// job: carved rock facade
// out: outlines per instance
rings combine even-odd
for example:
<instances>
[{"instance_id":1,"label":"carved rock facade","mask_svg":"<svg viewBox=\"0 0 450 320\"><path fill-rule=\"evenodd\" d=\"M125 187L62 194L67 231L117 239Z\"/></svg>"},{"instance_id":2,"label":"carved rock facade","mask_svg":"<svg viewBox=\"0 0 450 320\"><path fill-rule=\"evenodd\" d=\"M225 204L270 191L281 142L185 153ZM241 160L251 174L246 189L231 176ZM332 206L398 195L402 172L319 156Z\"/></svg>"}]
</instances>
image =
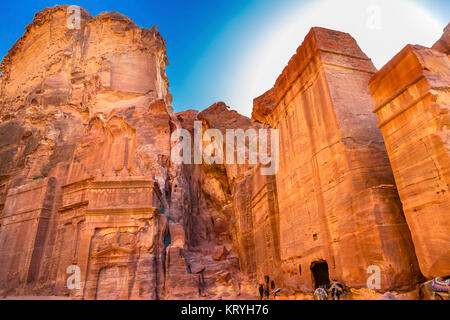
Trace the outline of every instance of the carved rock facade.
<instances>
[{"instance_id":1,"label":"carved rock facade","mask_svg":"<svg viewBox=\"0 0 450 320\"><path fill-rule=\"evenodd\" d=\"M449 275L448 236L448 162L447 124L449 64L448 59L448 29L432 49L409 45L379 72L349 34L313 27L271 90L255 100L252 118L243 117L220 101L201 112L190 110L173 114L165 67L168 63L163 37L154 29L141 29L127 17L112 11L93 17L82 8L80 29L67 28L67 5L40 11L2 62L0 84L0 295L66 296L77 299L256 299L259 285L263 283L267 296L274 288L283 288L281 295L290 297L297 292L308 292L334 278L353 288L365 287L370 265L381 270L381 289L410 289L425 278ZM279 169L276 175L261 175L261 164L179 164L171 161L171 152L178 143L170 138L176 129L187 129L193 138L196 125L202 130L219 129L226 140L227 129L256 130L274 128L280 131ZM80 270L80 288L67 286L74 265Z\"/></svg>"},{"instance_id":2,"label":"carved rock facade","mask_svg":"<svg viewBox=\"0 0 450 320\"><path fill-rule=\"evenodd\" d=\"M233 254L226 216L215 209L214 199L200 192L202 185L211 180L208 174L193 166L170 163L171 133L182 124L172 112L165 67L168 63L163 38L156 30L140 29L129 18L117 13L104 13L94 17L81 10L81 29L68 29L67 23L70 13L64 5L38 12L22 37L3 60L1 67L0 180L0 294L12 296L22 295L65 296L80 299L135 299L216 298L255 297L246 293L246 278L240 272L237 256ZM80 267L81 285L78 289L69 287L67 281L74 271L73 266ZM219 259L215 259L215 247L224 247Z\"/></svg>"},{"instance_id":3,"label":"carved rock facade","mask_svg":"<svg viewBox=\"0 0 450 320\"><path fill-rule=\"evenodd\" d=\"M293 289L310 290L320 284L326 284L330 277L341 281L352 287L366 287L367 269L374 265L381 269L382 289L406 287L418 280L420 275L410 235L403 214L381 134L376 127L376 118L372 111L373 107L367 82L376 71L371 62L348 34L320 28L313 28L276 82L274 88L256 100L253 117L264 121L280 131L280 168L276 176L278 203L281 269L284 286Z\"/></svg>"}]
</instances>

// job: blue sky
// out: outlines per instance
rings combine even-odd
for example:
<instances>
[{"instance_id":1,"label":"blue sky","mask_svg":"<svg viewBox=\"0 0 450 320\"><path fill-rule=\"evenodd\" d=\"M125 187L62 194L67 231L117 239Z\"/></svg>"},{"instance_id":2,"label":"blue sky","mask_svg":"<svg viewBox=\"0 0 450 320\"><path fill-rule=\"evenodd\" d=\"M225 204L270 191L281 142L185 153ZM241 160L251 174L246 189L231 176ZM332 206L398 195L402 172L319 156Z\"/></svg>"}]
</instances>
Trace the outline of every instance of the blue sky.
<instances>
[{"instance_id":1,"label":"blue sky","mask_svg":"<svg viewBox=\"0 0 450 320\"><path fill-rule=\"evenodd\" d=\"M270 47L272 39L268 36L274 30L284 35L284 30L280 27L287 16L292 16L292 12L317 4L326 0L207 0L115 1L76 1L65 3L60 3L53 1L4 1L0 13L0 56L4 56L8 50L23 33L26 25L31 22L36 12L58 4L69 4L80 5L94 15L107 11L116 11L130 17L141 27L159 26L159 30L167 42L167 49L170 65L166 70L171 85L170 90L174 97L173 106L176 112L192 108L202 110L217 101L224 101L247 116L251 110L251 98L269 88L293 52L289 52L272 61L266 57L266 62L257 65L256 69L265 69L269 63L275 71L261 76L267 78L258 88L250 90L247 86L255 69L249 68L258 56L267 53L267 49L249 54L263 44ZM441 29L448 23L450 16L450 0L401 0L419 4L437 23L433 30ZM305 32L301 31L291 42L292 48L296 48L300 44ZM345 5L345 0L335 0L342 4L342 11L336 10L335 15L348 11ZM398 48L389 48L386 44L386 56L392 56ZM419 23L420 18L411 22L411 26ZM367 5L383 0L369 0ZM435 30L429 43L437 36ZM380 57L380 61L385 62L386 58ZM313 26L306 25L305 30ZM355 32L360 26L355 25ZM405 14L398 11L398 15ZM346 32L353 33L351 29ZM343 24L343 29L348 28ZM384 31L389 34L389 30Z\"/></svg>"}]
</instances>

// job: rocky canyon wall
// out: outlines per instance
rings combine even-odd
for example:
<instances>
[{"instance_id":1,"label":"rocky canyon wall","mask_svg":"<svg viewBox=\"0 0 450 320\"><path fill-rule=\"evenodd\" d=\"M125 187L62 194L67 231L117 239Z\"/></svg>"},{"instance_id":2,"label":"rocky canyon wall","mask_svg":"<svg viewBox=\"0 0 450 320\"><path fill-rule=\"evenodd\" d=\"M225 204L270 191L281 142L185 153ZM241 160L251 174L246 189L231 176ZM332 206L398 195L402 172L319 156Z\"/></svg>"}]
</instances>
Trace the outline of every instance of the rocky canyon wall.
<instances>
[{"instance_id":1,"label":"rocky canyon wall","mask_svg":"<svg viewBox=\"0 0 450 320\"><path fill-rule=\"evenodd\" d=\"M450 200L449 187L450 151L449 147L450 65L448 57L448 46L449 26L440 41L431 49L416 45L408 45L371 79L370 85L380 128L383 134L408 225L411 231L421 271L428 278L450 276L450 237L448 233L450 225Z\"/></svg>"},{"instance_id":2,"label":"rocky canyon wall","mask_svg":"<svg viewBox=\"0 0 450 320\"><path fill-rule=\"evenodd\" d=\"M183 124L172 112L165 67L168 63L164 41L158 31L138 28L129 18L117 13L103 13L94 17L82 9L80 29L69 29L67 23L70 13L67 6L58 6L40 11L1 63L0 184L0 291L2 295L55 295L89 299L130 299L219 298L234 297L240 294L245 298L245 279L240 275L238 258L232 252L231 240L223 212L217 212L214 201L199 191L210 180L208 173L192 166L170 163L171 132ZM79 287L69 288L66 280L79 268L81 280Z\"/></svg>"},{"instance_id":3,"label":"rocky canyon wall","mask_svg":"<svg viewBox=\"0 0 450 320\"><path fill-rule=\"evenodd\" d=\"M253 118L263 121L280 130L280 168L276 176L276 181L279 210L280 250L281 265L285 287L311 290L317 285L326 283L329 277L322 278L320 271L353 287L365 287L367 278L367 267L374 265L381 269L383 288L407 286L418 280L420 276L408 228L405 221L381 134L376 127L376 121L368 85L369 80L376 71L370 60L360 49L353 38L347 34L320 28L313 28L269 92L255 100Z\"/></svg>"},{"instance_id":4,"label":"rocky canyon wall","mask_svg":"<svg viewBox=\"0 0 450 320\"><path fill-rule=\"evenodd\" d=\"M252 119L242 116L221 101L200 112L193 110L173 113L165 68L168 64L164 40L156 28L140 28L130 19L114 11L93 16L81 8L80 29L70 29L68 6L59 6L38 12L24 34L2 60L0 71L0 296L63 296L79 299L257 299L259 285L263 283L267 296L273 289L282 288L282 296L311 291L334 278L352 288L365 288L370 265L381 270L381 289L410 289L425 278L449 275L448 228L448 162L447 124L449 66L448 53L448 29L432 49L410 45L378 72L350 34L313 27L272 88L254 101ZM222 132L224 149L228 129L253 130L258 138L262 129L279 129L279 168L275 175L262 175L260 163L177 163L170 157L180 142L172 134L184 128L193 138L199 128L202 135L214 128ZM71 288L68 281L79 269L81 282ZM248 154L252 139L247 139L242 149ZM197 147L190 139L192 150Z\"/></svg>"}]
</instances>

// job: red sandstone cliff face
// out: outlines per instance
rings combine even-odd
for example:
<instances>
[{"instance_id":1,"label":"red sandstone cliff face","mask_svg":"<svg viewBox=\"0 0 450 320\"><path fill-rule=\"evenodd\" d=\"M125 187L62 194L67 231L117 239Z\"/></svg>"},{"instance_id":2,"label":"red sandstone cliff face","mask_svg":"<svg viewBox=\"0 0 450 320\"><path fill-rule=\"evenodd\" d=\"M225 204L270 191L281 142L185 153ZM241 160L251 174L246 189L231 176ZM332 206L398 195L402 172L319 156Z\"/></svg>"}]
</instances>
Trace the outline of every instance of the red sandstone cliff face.
<instances>
[{"instance_id":1,"label":"red sandstone cliff face","mask_svg":"<svg viewBox=\"0 0 450 320\"><path fill-rule=\"evenodd\" d=\"M431 49L433 49L439 51L448 55L449 53L450 55L450 23L449 23L444 30L444 32L441 38L433 45Z\"/></svg>"},{"instance_id":2,"label":"red sandstone cliff face","mask_svg":"<svg viewBox=\"0 0 450 320\"><path fill-rule=\"evenodd\" d=\"M313 27L270 91L255 100L252 119L245 118L220 101L201 112L190 110L173 114L165 67L168 63L163 37L154 29L141 29L126 16L112 12L93 17L83 9L80 30L67 28L67 5L40 11L0 65L0 295L56 295L82 299L255 299L259 283L271 289L281 287L283 297L310 291L332 277L355 289L367 286L367 267L376 265L381 271L381 289L410 289L424 277L448 275L448 186L445 181L448 170L446 135L448 96L448 29L432 49L409 46L378 72L349 34ZM219 129L226 140L226 129L280 129L279 171L274 175L261 175L261 164L175 164L170 157L177 143L170 138L175 129L187 129L193 138L196 120L202 130ZM69 289L67 267L77 265L81 272L81 288Z\"/></svg>"},{"instance_id":3,"label":"red sandstone cliff face","mask_svg":"<svg viewBox=\"0 0 450 320\"><path fill-rule=\"evenodd\" d=\"M231 226L231 236L235 247L239 255L240 269L244 272L255 282L260 281L270 274L273 280L280 284L279 279L276 275L279 273L279 255L280 249L279 244L278 205L275 180L273 175L262 175L260 171L262 165L242 164L231 164L225 163L217 171L222 172L225 188L229 194L226 206ZM218 103L199 113L199 118L206 123L206 127L219 129L223 134L225 142L227 138L226 129L255 130L257 136L260 130L268 127L243 116L234 111L230 111L224 103ZM245 148L247 153L250 146L250 141L246 139Z\"/></svg>"},{"instance_id":4,"label":"red sandstone cliff face","mask_svg":"<svg viewBox=\"0 0 450 320\"><path fill-rule=\"evenodd\" d=\"M450 276L450 258L448 229L450 224L449 209L449 153L448 134L449 118L448 113L450 102L448 93L450 84L450 66L448 58L449 50L450 25L447 25L442 36L431 49L416 45L408 45L377 73L370 81L370 88L379 122L378 126L383 134L407 222L411 232L420 268L424 276L428 278Z\"/></svg>"},{"instance_id":5,"label":"red sandstone cliff face","mask_svg":"<svg viewBox=\"0 0 450 320\"><path fill-rule=\"evenodd\" d=\"M450 276L450 252L449 248L450 238L448 232L450 225L449 165L450 165L448 137L449 133L449 110L450 102L448 94L450 85L450 63L447 55L425 47L408 45L377 74L371 80L370 86L375 106L374 112L378 115L380 127L384 137L408 225L411 231L421 271L428 278Z\"/></svg>"},{"instance_id":6,"label":"red sandstone cliff face","mask_svg":"<svg viewBox=\"0 0 450 320\"><path fill-rule=\"evenodd\" d=\"M0 213L0 290L3 295L62 295L87 299L120 299L233 298L240 294L245 297L245 278L240 275L238 258L233 253L228 228L230 213L217 210L225 200L211 196L223 191L216 186L214 176L199 168L171 163L171 133L183 124L172 112L165 67L168 63L163 39L156 30L140 29L128 18L117 13L104 13L94 17L82 9L81 29L67 29L67 6L58 6L38 13L26 32L3 60L1 81L0 168L1 180ZM81 268L81 288L72 290L67 287L67 268L72 264Z\"/></svg>"},{"instance_id":7,"label":"red sandstone cliff face","mask_svg":"<svg viewBox=\"0 0 450 320\"><path fill-rule=\"evenodd\" d=\"M369 79L376 71L371 62L348 34L320 28L313 28L276 82L274 88L263 96L255 100L253 118L263 120L280 130L280 168L276 176L277 194L279 201L280 254L284 286L293 289L311 290L321 280L315 270L317 264L327 268L330 276L354 287L366 287L367 267L374 265L382 269L382 288L405 287L419 280L420 276L408 228L405 221L381 134L377 129L368 84Z\"/></svg>"}]
</instances>

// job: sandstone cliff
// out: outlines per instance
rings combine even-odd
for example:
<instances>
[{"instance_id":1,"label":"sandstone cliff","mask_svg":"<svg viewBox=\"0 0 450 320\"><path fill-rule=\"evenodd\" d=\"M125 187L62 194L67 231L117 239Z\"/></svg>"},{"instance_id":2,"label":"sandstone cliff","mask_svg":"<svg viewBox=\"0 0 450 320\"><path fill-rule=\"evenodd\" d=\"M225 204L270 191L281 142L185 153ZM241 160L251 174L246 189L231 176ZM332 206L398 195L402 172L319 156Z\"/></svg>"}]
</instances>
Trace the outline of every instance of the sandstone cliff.
<instances>
[{"instance_id":1,"label":"sandstone cliff","mask_svg":"<svg viewBox=\"0 0 450 320\"><path fill-rule=\"evenodd\" d=\"M431 49L415 45L408 45L375 76L371 80L370 85L375 106L374 112L378 115L380 128L383 134L408 225L411 231L421 271L428 278L450 276L450 236L448 232L450 225L450 205L449 182L450 157L449 132L450 118L449 113L450 63L447 55Z\"/></svg>"},{"instance_id":2,"label":"sandstone cliff","mask_svg":"<svg viewBox=\"0 0 450 320\"><path fill-rule=\"evenodd\" d=\"M408 228L405 221L381 134L376 127L376 119L372 112L373 107L368 86L369 79L376 71L370 60L359 48L354 39L347 34L320 28L313 28L277 80L273 89L255 101L253 118L266 120L270 125L280 130L280 169L276 176L277 193L279 201L280 258L284 282L287 287L308 290L319 284L327 284L329 277L322 278L321 273L344 282L350 287L366 287L367 269L373 265L381 268L382 288L406 287L419 280L420 276Z\"/></svg>"},{"instance_id":3,"label":"sandstone cliff","mask_svg":"<svg viewBox=\"0 0 450 320\"><path fill-rule=\"evenodd\" d=\"M410 45L378 72L350 34L313 27L272 88L254 101L252 119L242 116L221 101L200 112L191 110L174 114L165 69L168 64L164 40L156 29L139 28L132 20L114 11L93 17L81 8L80 29L67 28L68 6L59 6L38 12L24 34L1 61L0 96L0 295L66 296L77 299L257 299L259 284L263 284L267 292L282 287L281 297L291 298L300 292L309 292L335 278L351 288L366 288L369 268L375 266L381 271L381 291L396 289L409 290L425 278L450 275L448 196L448 89L449 85L448 28L432 49ZM228 129L278 129L280 134L279 169L275 175L261 175L261 164L212 163L180 164L170 160L177 143L171 134L182 128L193 134L197 125L203 131L218 129L226 139ZM80 267L81 284L78 288L68 288L67 281L73 266ZM249 151L251 141L245 141L244 151Z\"/></svg>"},{"instance_id":4,"label":"sandstone cliff","mask_svg":"<svg viewBox=\"0 0 450 320\"><path fill-rule=\"evenodd\" d=\"M0 181L1 185L0 204L0 288L3 295L63 295L88 299L115 299L226 298L241 295L241 281L245 292L245 279L240 275L238 258L233 253L228 228L230 212L217 211L225 199L210 197L213 192L222 192L221 186L214 191L215 176L204 169L170 163L171 132L183 125L172 112L165 67L168 63L164 41L158 31L138 28L129 18L115 12L103 13L94 17L82 9L80 29L68 29L68 6L57 6L38 13L22 37L3 60L1 67ZM72 265L80 267L82 284L79 289L69 290L66 284L67 268Z\"/></svg>"}]
</instances>

